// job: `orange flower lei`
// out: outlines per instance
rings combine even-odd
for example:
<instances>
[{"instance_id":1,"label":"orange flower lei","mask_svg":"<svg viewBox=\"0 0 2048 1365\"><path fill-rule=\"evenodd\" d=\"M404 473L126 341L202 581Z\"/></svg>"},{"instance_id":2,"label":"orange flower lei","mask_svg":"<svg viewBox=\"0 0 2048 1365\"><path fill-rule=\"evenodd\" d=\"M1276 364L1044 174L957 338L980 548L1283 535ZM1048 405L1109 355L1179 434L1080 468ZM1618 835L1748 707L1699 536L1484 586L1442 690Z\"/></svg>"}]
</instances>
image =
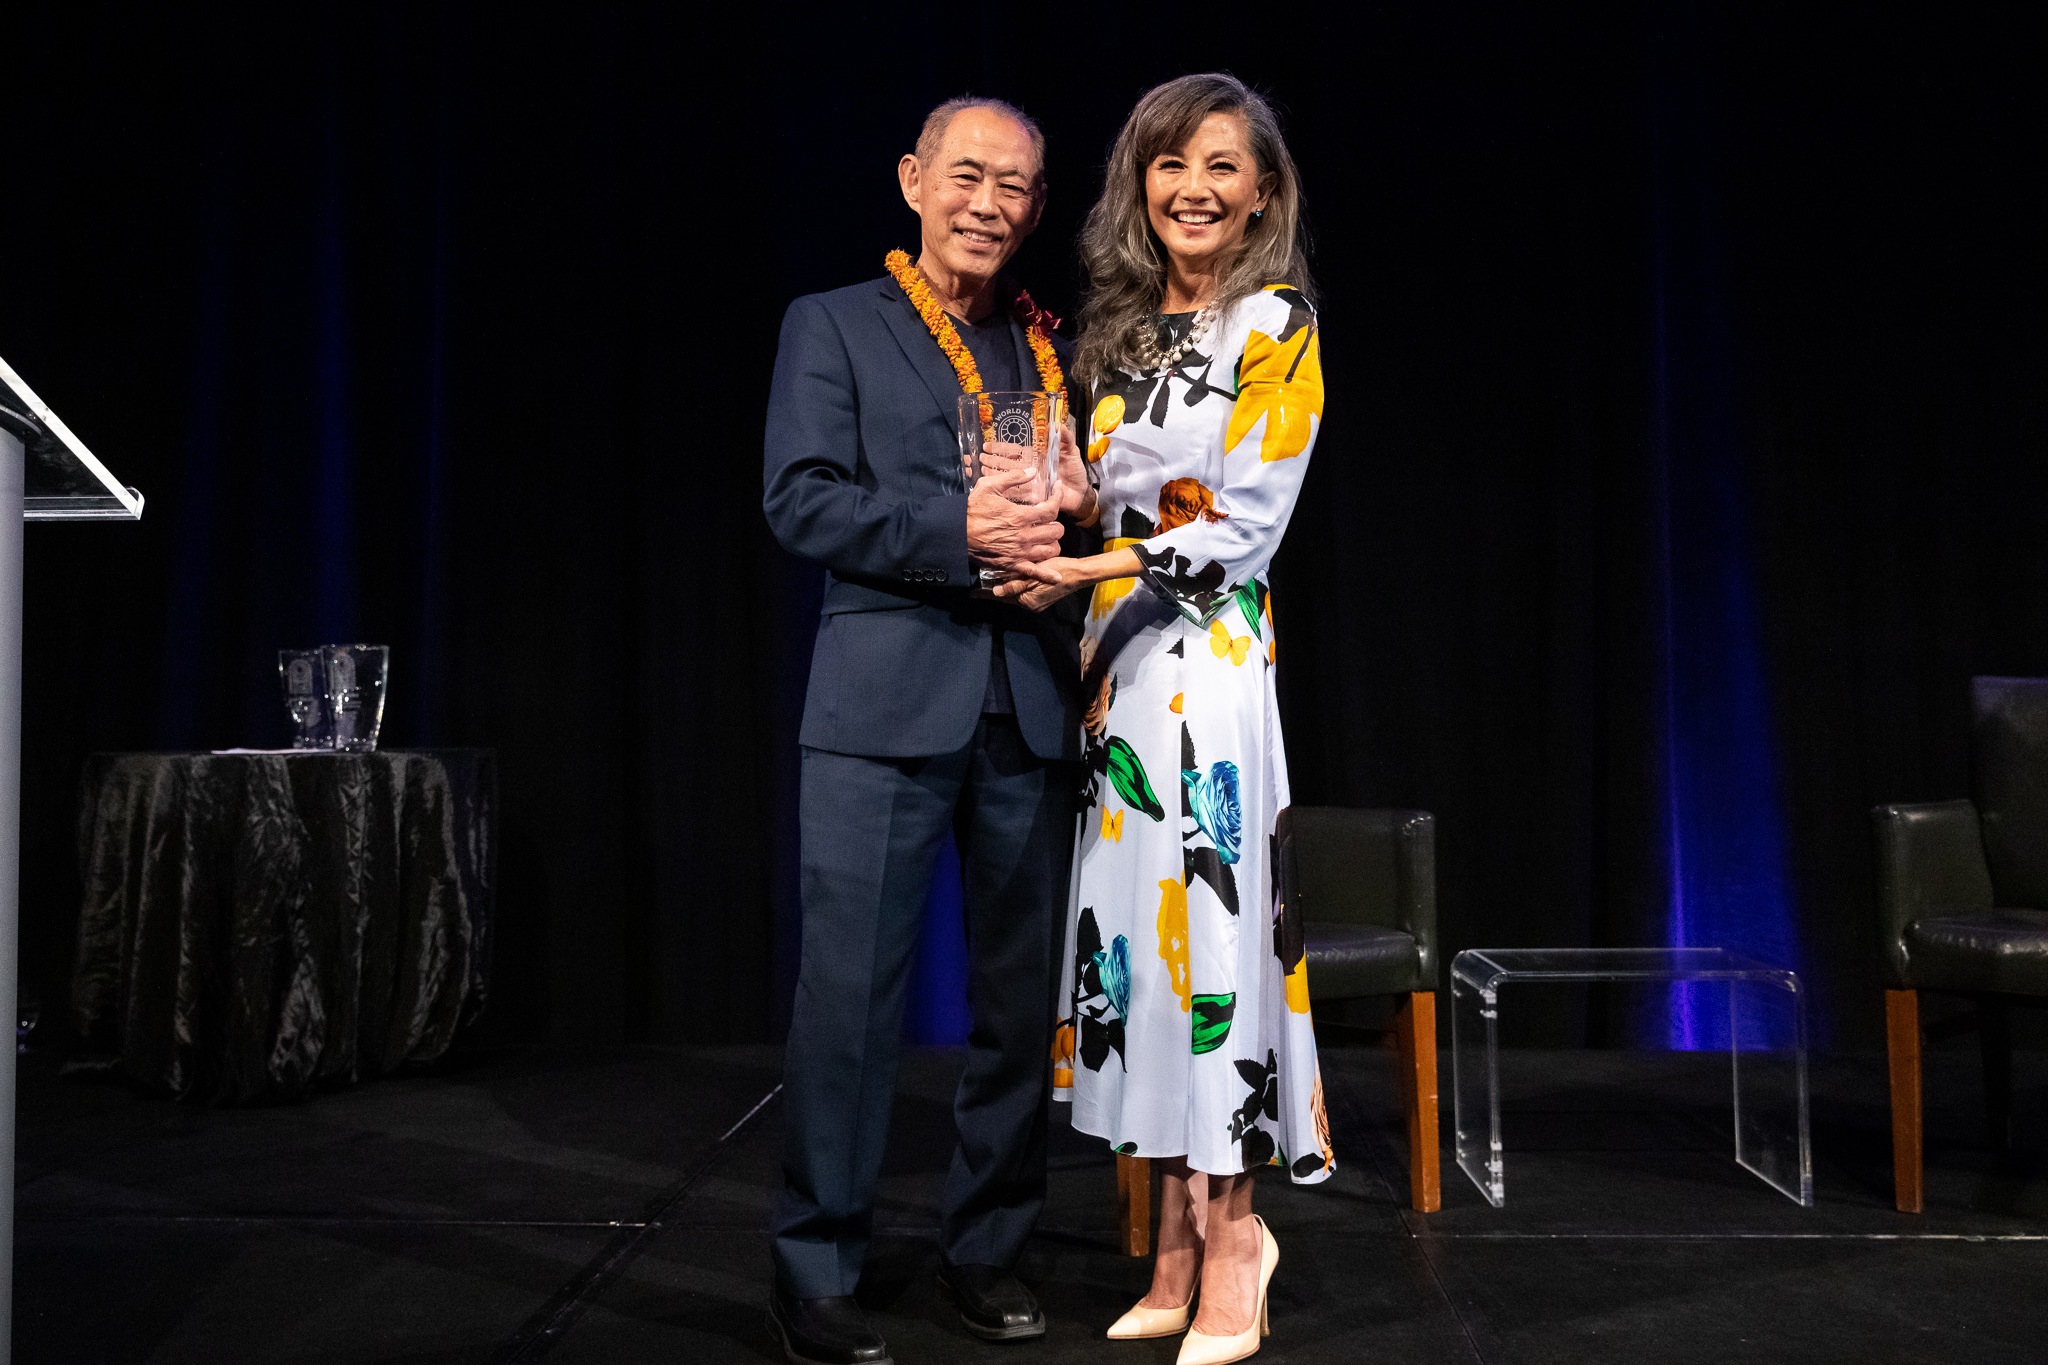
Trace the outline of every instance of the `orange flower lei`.
<instances>
[{"instance_id":1,"label":"orange flower lei","mask_svg":"<svg viewBox=\"0 0 2048 1365\"><path fill-rule=\"evenodd\" d=\"M972 356L922 274L905 251L895 249L885 259L885 267L903 289L952 366L966 395L982 393L983 383ZM1065 380L1049 333L1060 321L1037 306L1026 291L1020 288L1010 304L1013 315L1022 324L1042 382L1047 392L1059 392Z\"/></svg>"}]
</instances>

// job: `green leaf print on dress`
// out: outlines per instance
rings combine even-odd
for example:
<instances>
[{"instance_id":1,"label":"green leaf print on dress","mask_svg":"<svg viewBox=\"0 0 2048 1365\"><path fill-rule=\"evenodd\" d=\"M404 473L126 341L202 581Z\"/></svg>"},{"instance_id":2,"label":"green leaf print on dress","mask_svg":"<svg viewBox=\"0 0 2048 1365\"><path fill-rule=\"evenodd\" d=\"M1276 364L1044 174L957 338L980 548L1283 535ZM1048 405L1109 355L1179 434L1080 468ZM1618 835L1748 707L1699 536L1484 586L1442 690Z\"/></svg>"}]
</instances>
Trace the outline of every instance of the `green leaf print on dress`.
<instances>
[{"instance_id":1,"label":"green leaf print on dress","mask_svg":"<svg viewBox=\"0 0 2048 1365\"><path fill-rule=\"evenodd\" d=\"M1107 773L1117 792L1129 806L1141 811L1155 821L1162 821L1166 812L1151 788L1142 764L1132 746L1120 737L1110 735L1105 744Z\"/></svg>"},{"instance_id":2,"label":"green leaf print on dress","mask_svg":"<svg viewBox=\"0 0 2048 1365\"><path fill-rule=\"evenodd\" d=\"M1192 1054L1199 1055L1214 1051L1223 1044L1229 1034L1235 1011L1236 997L1234 992L1225 994L1195 995L1193 1001Z\"/></svg>"},{"instance_id":3,"label":"green leaf print on dress","mask_svg":"<svg viewBox=\"0 0 2048 1365\"><path fill-rule=\"evenodd\" d=\"M1262 608L1260 588L1257 579L1235 588L1234 595L1254 637L1263 640L1263 633L1260 620Z\"/></svg>"}]
</instances>

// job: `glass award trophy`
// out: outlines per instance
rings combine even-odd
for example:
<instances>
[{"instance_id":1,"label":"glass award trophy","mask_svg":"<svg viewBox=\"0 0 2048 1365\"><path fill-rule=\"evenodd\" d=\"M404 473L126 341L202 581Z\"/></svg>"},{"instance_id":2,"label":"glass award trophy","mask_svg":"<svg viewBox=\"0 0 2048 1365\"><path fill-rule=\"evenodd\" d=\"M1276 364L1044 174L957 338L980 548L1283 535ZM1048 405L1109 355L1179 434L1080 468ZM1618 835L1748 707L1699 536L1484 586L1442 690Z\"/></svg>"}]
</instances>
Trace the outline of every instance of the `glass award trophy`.
<instances>
[{"instance_id":1,"label":"glass award trophy","mask_svg":"<svg viewBox=\"0 0 2048 1365\"><path fill-rule=\"evenodd\" d=\"M319 649L279 650L279 668L287 712L293 727L292 748L296 750L328 750L333 748L333 725L327 702L324 651Z\"/></svg>"},{"instance_id":2,"label":"glass award trophy","mask_svg":"<svg viewBox=\"0 0 2048 1365\"><path fill-rule=\"evenodd\" d=\"M324 646L329 704L333 727L333 746L340 751L374 752L383 711L389 651L384 645L353 644Z\"/></svg>"},{"instance_id":3,"label":"glass award trophy","mask_svg":"<svg viewBox=\"0 0 2048 1365\"><path fill-rule=\"evenodd\" d=\"M293 725L293 750L374 753L383 714L389 658L388 645L348 644L279 651L279 669L287 713Z\"/></svg>"},{"instance_id":4,"label":"glass award trophy","mask_svg":"<svg viewBox=\"0 0 2048 1365\"><path fill-rule=\"evenodd\" d=\"M986 488L1018 503L1041 503L1057 491L1059 450L1066 403L1064 393L1041 391L1001 391L962 395L959 401L959 427L963 480L968 491ZM980 586L988 589L1010 576L993 568L978 569Z\"/></svg>"}]
</instances>

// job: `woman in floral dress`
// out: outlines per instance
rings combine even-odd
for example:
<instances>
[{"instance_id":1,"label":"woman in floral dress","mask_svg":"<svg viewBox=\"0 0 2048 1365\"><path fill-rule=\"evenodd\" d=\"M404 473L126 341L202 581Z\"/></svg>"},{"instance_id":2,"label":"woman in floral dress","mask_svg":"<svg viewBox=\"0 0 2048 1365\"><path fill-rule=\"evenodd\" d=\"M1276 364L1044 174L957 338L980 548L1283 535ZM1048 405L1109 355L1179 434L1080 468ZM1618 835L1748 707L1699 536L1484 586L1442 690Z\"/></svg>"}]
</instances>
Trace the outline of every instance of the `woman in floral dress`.
<instances>
[{"instance_id":1,"label":"woman in floral dress","mask_svg":"<svg viewBox=\"0 0 2048 1365\"><path fill-rule=\"evenodd\" d=\"M1166 1168L1159 1250L1151 1293L1109 1331L1112 1337L1164 1335L1185 1328L1198 1278L1201 1304L1179 1359L1220 1363L1257 1351L1276 1246L1250 1208L1253 1170L1276 1162L1298 1183L1323 1181L1333 1168L1310 1013L1298 911L1277 861L1290 798L1272 674L1276 650L1266 573L1290 518L1322 415L1318 321L1310 300L1296 172L1266 103L1230 76L1187 76L1147 93L1121 132L1082 243L1092 278L1077 366L1095 396L1085 454L1107 552L1043 565L1057 585L1007 587L1034 607L1081 588L1093 592L1082 650L1090 792L1079 830L1055 1065L1056 1096L1073 1101L1073 1125Z\"/></svg>"}]
</instances>

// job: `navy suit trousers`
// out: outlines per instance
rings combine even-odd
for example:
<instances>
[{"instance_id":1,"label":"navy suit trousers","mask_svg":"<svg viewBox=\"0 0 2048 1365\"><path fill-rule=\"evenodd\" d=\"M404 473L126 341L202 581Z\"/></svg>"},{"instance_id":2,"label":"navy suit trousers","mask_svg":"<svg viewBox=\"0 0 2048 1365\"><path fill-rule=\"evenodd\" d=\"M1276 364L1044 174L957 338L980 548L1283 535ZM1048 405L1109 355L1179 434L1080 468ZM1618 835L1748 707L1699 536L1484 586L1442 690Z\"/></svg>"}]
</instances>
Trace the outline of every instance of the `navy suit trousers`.
<instances>
[{"instance_id":1,"label":"navy suit trousers","mask_svg":"<svg viewBox=\"0 0 2048 1365\"><path fill-rule=\"evenodd\" d=\"M777 1272L784 1289L802 1299L853 1293L872 1231L872 1206L887 1135L904 1005L927 891L944 832L953 829L962 862L972 1024L966 1068L954 1102L958 1140L944 1189L940 1250L955 1264L1013 1265L1044 1203L1051 1043L1067 879L1075 829L1073 765L1032 755L1011 716L986 715L961 750L924 758L869 758L803 748L801 778L802 955L785 1065L785 1180L770 1226Z\"/></svg>"}]
</instances>

